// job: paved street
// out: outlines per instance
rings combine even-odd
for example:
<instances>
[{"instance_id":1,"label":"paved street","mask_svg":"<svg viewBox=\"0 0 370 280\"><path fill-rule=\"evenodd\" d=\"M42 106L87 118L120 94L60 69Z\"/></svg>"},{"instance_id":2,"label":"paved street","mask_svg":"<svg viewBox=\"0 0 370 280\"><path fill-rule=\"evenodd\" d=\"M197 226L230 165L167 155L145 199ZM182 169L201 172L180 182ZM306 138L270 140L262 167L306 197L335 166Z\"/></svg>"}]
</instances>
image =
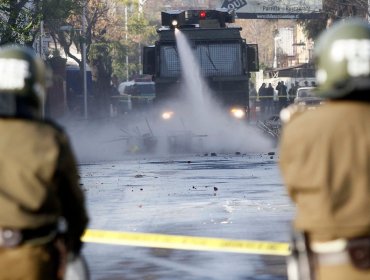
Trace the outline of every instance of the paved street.
<instances>
[{"instance_id":1,"label":"paved street","mask_svg":"<svg viewBox=\"0 0 370 280\"><path fill-rule=\"evenodd\" d=\"M135 155L125 156L121 160L95 161L80 164L81 182L86 193L91 222L88 228L97 229L182 235L250 240L286 242L289 240L290 221L293 213L293 208L283 188L277 165L278 156L268 155L270 151L255 153L222 154L154 155ZM93 279L208 279L286 279L285 257L238 254L232 253L189 251L132 247L87 243L84 252L89 263Z\"/></svg>"}]
</instances>

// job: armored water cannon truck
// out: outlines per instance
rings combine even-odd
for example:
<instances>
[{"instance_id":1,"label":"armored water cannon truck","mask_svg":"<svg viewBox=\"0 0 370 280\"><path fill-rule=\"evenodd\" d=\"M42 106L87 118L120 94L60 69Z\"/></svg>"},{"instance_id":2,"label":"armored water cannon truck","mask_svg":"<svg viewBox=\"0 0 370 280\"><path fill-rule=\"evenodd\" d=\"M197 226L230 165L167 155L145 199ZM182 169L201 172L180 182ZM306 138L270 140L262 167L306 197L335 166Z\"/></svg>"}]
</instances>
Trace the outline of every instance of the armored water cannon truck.
<instances>
[{"instance_id":1,"label":"armored water cannon truck","mask_svg":"<svg viewBox=\"0 0 370 280\"><path fill-rule=\"evenodd\" d=\"M156 95L154 103L158 104L179 98L182 93L179 89L182 82L181 75L183 71L176 44L175 29L181 30L192 46L193 51L199 64L201 73L216 100L237 118L246 118L249 111L249 86L250 72L259 71L258 46L254 44L249 44L240 36L241 27L228 26L235 21L235 14L225 9L215 10L191 10L185 11L179 10L162 12L162 27L157 30L159 37L154 46L143 47L143 73L152 75L156 88Z\"/></svg>"}]
</instances>

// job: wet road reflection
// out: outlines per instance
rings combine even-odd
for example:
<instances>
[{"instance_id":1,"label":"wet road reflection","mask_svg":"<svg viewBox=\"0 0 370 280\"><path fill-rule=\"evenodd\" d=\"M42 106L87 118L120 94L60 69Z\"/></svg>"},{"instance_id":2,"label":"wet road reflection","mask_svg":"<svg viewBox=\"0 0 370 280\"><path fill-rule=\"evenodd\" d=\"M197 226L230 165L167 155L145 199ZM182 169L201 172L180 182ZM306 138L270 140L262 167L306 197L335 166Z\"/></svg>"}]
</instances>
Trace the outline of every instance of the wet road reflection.
<instances>
[{"instance_id":1,"label":"wet road reflection","mask_svg":"<svg viewBox=\"0 0 370 280\"><path fill-rule=\"evenodd\" d=\"M169 234L236 239L285 242L289 240L290 223L293 213L293 207L284 191L277 164L277 158L266 154L247 154L249 155L185 156L154 158L132 158L119 161L81 165L80 170L83 187L86 192L88 208L91 218L90 228L98 229ZM94 280L111 279L177 279L181 280L194 279L229 279L233 280L250 279L286 279L285 264L285 257L227 253L145 248L87 243L84 250Z\"/></svg>"}]
</instances>

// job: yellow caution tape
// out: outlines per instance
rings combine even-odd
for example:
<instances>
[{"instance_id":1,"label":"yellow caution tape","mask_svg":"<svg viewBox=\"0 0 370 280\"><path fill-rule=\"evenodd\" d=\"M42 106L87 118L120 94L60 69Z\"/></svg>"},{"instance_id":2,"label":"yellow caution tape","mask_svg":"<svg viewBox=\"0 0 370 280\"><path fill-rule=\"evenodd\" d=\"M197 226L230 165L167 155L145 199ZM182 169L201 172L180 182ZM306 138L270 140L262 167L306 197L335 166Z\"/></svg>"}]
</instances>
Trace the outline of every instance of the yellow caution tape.
<instances>
[{"instance_id":1,"label":"yellow caution tape","mask_svg":"<svg viewBox=\"0 0 370 280\"><path fill-rule=\"evenodd\" d=\"M151 100L155 98L154 96L131 96L131 99L144 99Z\"/></svg>"},{"instance_id":2,"label":"yellow caution tape","mask_svg":"<svg viewBox=\"0 0 370 280\"><path fill-rule=\"evenodd\" d=\"M238 240L225 239L217 238L197 237L177 235L152 234L148 233L138 233L126 232L110 231L87 229L81 240L85 242L99 243L119 245L134 246L160 248L172 249L189 250L214 251L238 253L287 256L290 254L289 245L288 243L271 242L258 241Z\"/></svg>"},{"instance_id":3,"label":"yellow caution tape","mask_svg":"<svg viewBox=\"0 0 370 280\"><path fill-rule=\"evenodd\" d=\"M121 99L125 100L132 99L146 99L151 100L155 98L154 96L134 96L130 95L129 97L127 96L111 96L111 98L116 99Z\"/></svg>"}]
</instances>

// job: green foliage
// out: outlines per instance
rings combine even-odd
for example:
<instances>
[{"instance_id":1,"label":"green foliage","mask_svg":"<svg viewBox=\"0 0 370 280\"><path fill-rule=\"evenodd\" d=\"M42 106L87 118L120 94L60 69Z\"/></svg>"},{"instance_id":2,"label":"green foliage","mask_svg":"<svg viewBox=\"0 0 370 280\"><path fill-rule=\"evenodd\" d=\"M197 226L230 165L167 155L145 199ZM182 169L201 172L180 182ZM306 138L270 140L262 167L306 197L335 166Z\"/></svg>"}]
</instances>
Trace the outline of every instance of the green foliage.
<instances>
[{"instance_id":1,"label":"green foliage","mask_svg":"<svg viewBox=\"0 0 370 280\"><path fill-rule=\"evenodd\" d=\"M57 20L62 21L66 20L69 17L73 14L81 14L82 12L82 5L83 5L82 1L77 0L45 0L47 1L43 1L42 12L45 20L52 22Z\"/></svg>"},{"instance_id":2,"label":"green foliage","mask_svg":"<svg viewBox=\"0 0 370 280\"><path fill-rule=\"evenodd\" d=\"M137 2L139 1L134 1L136 4L132 6L128 9L127 36L127 41L125 36L118 42L116 42L115 47L114 55L112 58L112 65L113 73L121 80L127 80L127 70L130 77L137 75L141 72L142 68L141 61L141 50L143 46L153 44L157 38L156 27L159 23L154 21L149 18L139 14L137 10ZM122 26L125 26L125 18L122 16L121 21ZM129 64L126 63L126 54Z\"/></svg>"},{"instance_id":3,"label":"green foliage","mask_svg":"<svg viewBox=\"0 0 370 280\"><path fill-rule=\"evenodd\" d=\"M3 0L1 7L2 15L0 18L0 34L1 44L14 43L21 43L26 44L32 41L33 35L33 27L38 26L40 19L40 15L36 12L37 6L33 9L29 8L26 8L25 3L23 5L17 1L13 0Z\"/></svg>"},{"instance_id":4,"label":"green foliage","mask_svg":"<svg viewBox=\"0 0 370 280\"><path fill-rule=\"evenodd\" d=\"M43 20L49 27L53 26L53 23L65 20L73 11L77 11L81 7L79 1L69 0L25 0L21 1L15 0L1 0L0 7L2 14L0 18L0 44L17 43L31 45L35 39L40 27L40 22Z\"/></svg>"},{"instance_id":5,"label":"green foliage","mask_svg":"<svg viewBox=\"0 0 370 280\"><path fill-rule=\"evenodd\" d=\"M92 63L96 61L100 61L108 67L110 67L109 65L111 62L111 56L112 48L111 44L107 43L93 43L92 45L91 43L89 54L89 59Z\"/></svg>"},{"instance_id":6,"label":"green foliage","mask_svg":"<svg viewBox=\"0 0 370 280\"><path fill-rule=\"evenodd\" d=\"M315 19L311 20L307 20L298 22L303 26L303 27L305 34L307 37L313 40L315 40L326 27L326 20L320 19L321 20Z\"/></svg>"},{"instance_id":7,"label":"green foliage","mask_svg":"<svg viewBox=\"0 0 370 280\"><path fill-rule=\"evenodd\" d=\"M136 10L138 5L138 0L116 0L116 2L129 7L134 7Z\"/></svg>"},{"instance_id":8,"label":"green foliage","mask_svg":"<svg viewBox=\"0 0 370 280\"><path fill-rule=\"evenodd\" d=\"M138 34L142 34L142 33L145 29L147 25L147 21L145 21L142 17L138 17L132 16L129 20L128 24L128 28L129 28L131 34L137 35Z\"/></svg>"},{"instance_id":9,"label":"green foliage","mask_svg":"<svg viewBox=\"0 0 370 280\"><path fill-rule=\"evenodd\" d=\"M151 25L147 19L141 16L139 17L136 15L132 15L128 20L128 35L130 40L135 41L146 42L155 37L156 37L156 29L154 25Z\"/></svg>"},{"instance_id":10,"label":"green foliage","mask_svg":"<svg viewBox=\"0 0 370 280\"><path fill-rule=\"evenodd\" d=\"M112 42L112 53L111 51L112 59L112 73L116 75L120 80L124 80L126 77L126 66L125 68L126 60L126 54L128 53L127 46L119 42L115 41L116 42Z\"/></svg>"},{"instance_id":11,"label":"green foliage","mask_svg":"<svg viewBox=\"0 0 370 280\"><path fill-rule=\"evenodd\" d=\"M304 30L308 38L312 39L316 39L321 32L325 29L329 21L334 21L350 17L360 17L365 18L368 14L368 0L323 0L323 14L321 19L303 20L298 21L304 28Z\"/></svg>"}]
</instances>

